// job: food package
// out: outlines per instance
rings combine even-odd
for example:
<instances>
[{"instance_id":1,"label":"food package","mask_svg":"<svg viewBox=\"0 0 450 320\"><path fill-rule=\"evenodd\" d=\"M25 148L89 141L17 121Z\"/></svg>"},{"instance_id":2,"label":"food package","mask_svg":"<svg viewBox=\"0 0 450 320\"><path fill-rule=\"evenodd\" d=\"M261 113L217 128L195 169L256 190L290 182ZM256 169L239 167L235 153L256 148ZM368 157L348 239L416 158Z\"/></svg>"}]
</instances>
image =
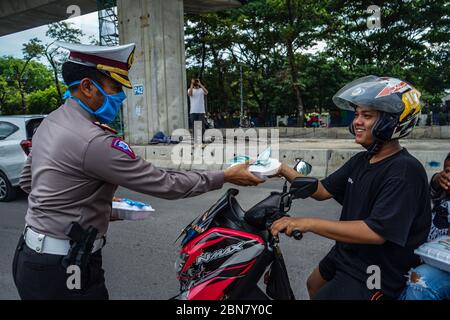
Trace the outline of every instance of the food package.
<instances>
[{"instance_id":1,"label":"food package","mask_svg":"<svg viewBox=\"0 0 450 320\"><path fill-rule=\"evenodd\" d=\"M270 157L271 153L271 149L269 146L265 151L261 153L253 164L249 166L249 171L261 178L264 179L269 176L277 174L281 165L278 159L272 158ZM251 159L247 156L236 156L231 162L231 166L249 161Z\"/></svg>"},{"instance_id":2,"label":"food package","mask_svg":"<svg viewBox=\"0 0 450 320\"><path fill-rule=\"evenodd\" d=\"M415 250L414 253L420 256L425 263L442 270L450 273L450 236L442 236L432 241L425 243Z\"/></svg>"},{"instance_id":3,"label":"food package","mask_svg":"<svg viewBox=\"0 0 450 320\"><path fill-rule=\"evenodd\" d=\"M151 212L155 211L150 205L142 202L132 200L125 198L113 198L112 207L112 218L118 219L131 220L144 220L150 216Z\"/></svg>"}]
</instances>

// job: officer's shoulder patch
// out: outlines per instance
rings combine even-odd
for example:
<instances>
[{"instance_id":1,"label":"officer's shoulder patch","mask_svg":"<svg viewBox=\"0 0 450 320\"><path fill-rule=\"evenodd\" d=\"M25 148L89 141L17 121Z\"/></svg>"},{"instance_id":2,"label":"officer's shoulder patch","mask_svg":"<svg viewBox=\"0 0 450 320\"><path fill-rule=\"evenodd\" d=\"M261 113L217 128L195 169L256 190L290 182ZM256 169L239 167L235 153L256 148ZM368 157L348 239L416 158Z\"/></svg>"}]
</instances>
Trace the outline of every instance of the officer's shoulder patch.
<instances>
[{"instance_id":1,"label":"officer's shoulder patch","mask_svg":"<svg viewBox=\"0 0 450 320\"><path fill-rule=\"evenodd\" d=\"M117 133L119 132L114 129L104 124L101 124L101 123L97 121L98 122L93 122L93 124L99 127L104 130L106 130L114 134L119 134Z\"/></svg>"},{"instance_id":2,"label":"officer's shoulder patch","mask_svg":"<svg viewBox=\"0 0 450 320\"><path fill-rule=\"evenodd\" d=\"M132 158L132 159L136 159L136 155L129 145L125 142L119 138L114 138L112 141L111 147L120 151L126 154Z\"/></svg>"}]
</instances>

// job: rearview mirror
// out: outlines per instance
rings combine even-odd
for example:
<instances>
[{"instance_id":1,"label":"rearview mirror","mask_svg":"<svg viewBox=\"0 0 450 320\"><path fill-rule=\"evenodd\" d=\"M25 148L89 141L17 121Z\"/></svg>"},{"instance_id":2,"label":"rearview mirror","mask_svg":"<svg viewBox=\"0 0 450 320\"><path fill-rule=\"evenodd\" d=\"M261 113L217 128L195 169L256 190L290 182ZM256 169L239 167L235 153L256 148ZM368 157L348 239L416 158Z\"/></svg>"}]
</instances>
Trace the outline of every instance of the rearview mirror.
<instances>
[{"instance_id":1,"label":"rearview mirror","mask_svg":"<svg viewBox=\"0 0 450 320\"><path fill-rule=\"evenodd\" d=\"M294 166L294 170L296 170L296 171L304 176L306 176L310 174L312 170L312 165L305 161L301 158L297 159L296 160L296 165Z\"/></svg>"},{"instance_id":2,"label":"rearview mirror","mask_svg":"<svg viewBox=\"0 0 450 320\"><path fill-rule=\"evenodd\" d=\"M301 198L303 199L309 197L316 192L316 191L318 187L318 179L313 177L296 177L291 184L289 192L292 196L294 198Z\"/></svg>"}]
</instances>

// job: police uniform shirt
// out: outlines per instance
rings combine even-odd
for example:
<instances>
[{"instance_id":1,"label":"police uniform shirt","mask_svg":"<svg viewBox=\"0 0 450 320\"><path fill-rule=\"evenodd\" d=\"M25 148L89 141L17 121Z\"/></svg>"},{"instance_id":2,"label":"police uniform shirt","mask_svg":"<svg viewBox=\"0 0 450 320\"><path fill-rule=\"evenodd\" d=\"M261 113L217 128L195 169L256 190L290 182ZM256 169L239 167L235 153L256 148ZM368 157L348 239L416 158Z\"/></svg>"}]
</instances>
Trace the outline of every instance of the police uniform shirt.
<instances>
[{"instance_id":1,"label":"police uniform shirt","mask_svg":"<svg viewBox=\"0 0 450 320\"><path fill-rule=\"evenodd\" d=\"M29 193L28 203L29 207L25 218L26 224L36 231L58 238L67 239L64 233L71 222L78 222L84 229L91 225L99 229L99 238L106 233L112 208L112 199L118 185L146 194L167 199L176 199L194 196L211 190L220 189L224 182L223 171L197 172L184 172L159 169L135 155L127 143L95 124L96 119L82 108L72 99L68 99L65 104L50 114L41 124L33 138L33 150L26 163L21 178L20 186Z\"/></svg>"}]
</instances>

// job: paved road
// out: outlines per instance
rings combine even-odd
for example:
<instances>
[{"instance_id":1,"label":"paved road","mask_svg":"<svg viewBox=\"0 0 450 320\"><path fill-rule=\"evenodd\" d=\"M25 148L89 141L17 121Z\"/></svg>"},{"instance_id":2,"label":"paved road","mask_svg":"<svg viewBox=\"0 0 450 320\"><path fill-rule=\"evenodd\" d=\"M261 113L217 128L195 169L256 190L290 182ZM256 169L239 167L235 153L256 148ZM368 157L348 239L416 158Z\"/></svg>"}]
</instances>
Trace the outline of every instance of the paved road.
<instances>
[{"instance_id":1,"label":"paved road","mask_svg":"<svg viewBox=\"0 0 450 320\"><path fill-rule=\"evenodd\" d=\"M181 229L195 217L210 207L226 189L215 191L195 198L172 201L163 200L139 194L126 189L119 189L118 196L149 202L157 211L147 220L138 222L126 221L112 223L109 229L107 246L103 249L104 267L111 299L167 299L177 294L178 284L175 276L174 263L177 256L178 244L173 244ZM307 299L306 284L307 276L331 247L332 241L308 233L300 242L283 236L280 241L294 292L298 299ZM0 203L0 299L18 299L11 275L11 265L15 246L23 227L25 213L27 206L25 195L21 195L16 201L8 203ZM294 216L314 216L338 219L340 207L333 199L323 202L308 199L296 201L290 214ZM249 188L242 188L238 198L243 208L247 209L274 190L281 190L282 180L272 180L261 186Z\"/></svg>"}]
</instances>

